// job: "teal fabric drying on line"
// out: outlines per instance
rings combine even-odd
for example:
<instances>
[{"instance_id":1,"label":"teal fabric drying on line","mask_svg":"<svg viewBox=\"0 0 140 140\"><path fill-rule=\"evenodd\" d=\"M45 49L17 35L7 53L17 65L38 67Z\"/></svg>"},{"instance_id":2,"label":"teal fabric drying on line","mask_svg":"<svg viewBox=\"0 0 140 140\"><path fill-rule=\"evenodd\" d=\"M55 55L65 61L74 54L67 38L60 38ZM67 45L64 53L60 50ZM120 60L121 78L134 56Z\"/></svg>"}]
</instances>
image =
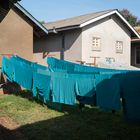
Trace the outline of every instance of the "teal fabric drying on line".
<instances>
[{"instance_id":1,"label":"teal fabric drying on line","mask_svg":"<svg viewBox=\"0 0 140 140\"><path fill-rule=\"evenodd\" d=\"M72 79L74 78L69 78L56 76L52 76L51 79L52 84L51 88L52 92L52 101L54 102L66 104L70 105L74 105L76 102L75 87L74 89L75 84L75 80Z\"/></svg>"},{"instance_id":2,"label":"teal fabric drying on line","mask_svg":"<svg viewBox=\"0 0 140 140\"><path fill-rule=\"evenodd\" d=\"M20 64L14 63L15 71L14 82L18 83L20 85L25 88L29 90L32 90L33 82L32 83L33 75L32 68L27 65L23 63L24 64Z\"/></svg>"},{"instance_id":3,"label":"teal fabric drying on line","mask_svg":"<svg viewBox=\"0 0 140 140\"><path fill-rule=\"evenodd\" d=\"M79 64L77 64L63 60L60 60L52 57L48 57L47 62L49 67L52 71L56 71L60 69L63 70L64 70L69 73L80 72L93 72L93 68L92 70L91 67L85 66L83 66ZM94 73L96 69L95 67L94 71ZM86 70L89 68L89 71Z\"/></svg>"},{"instance_id":4,"label":"teal fabric drying on line","mask_svg":"<svg viewBox=\"0 0 140 140\"><path fill-rule=\"evenodd\" d=\"M79 72L84 73L95 73L110 72L118 72L122 71L123 73L123 70L118 70L112 69L102 68L87 66L74 63L63 60L60 60L52 57L48 57L47 62L49 67L52 72L54 72L61 69L62 70L64 70L69 73L75 73Z\"/></svg>"},{"instance_id":5,"label":"teal fabric drying on line","mask_svg":"<svg viewBox=\"0 0 140 140\"><path fill-rule=\"evenodd\" d=\"M69 73L80 72L88 72L87 70L89 67L89 69L92 67L81 66L83 65L77 64L63 60L60 60L52 57L48 57L47 62L49 67L52 71L56 71L62 69L60 70L64 70ZM93 68L92 71L88 71L91 72L93 72ZM96 71L96 68L95 69Z\"/></svg>"},{"instance_id":6,"label":"teal fabric drying on line","mask_svg":"<svg viewBox=\"0 0 140 140\"><path fill-rule=\"evenodd\" d=\"M74 78L76 83L75 86L76 97L79 102L83 104L91 105L95 105L96 103L95 87L95 75L90 73L91 74L87 73L89 74L82 73L84 74L78 73L80 74L68 74L69 77Z\"/></svg>"},{"instance_id":7,"label":"teal fabric drying on line","mask_svg":"<svg viewBox=\"0 0 140 140\"><path fill-rule=\"evenodd\" d=\"M80 78L76 80L76 87L75 85L76 91L76 95L82 96L91 97L95 94L95 77L94 79L90 78Z\"/></svg>"},{"instance_id":8,"label":"teal fabric drying on line","mask_svg":"<svg viewBox=\"0 0 140 140\"><path fill-rule=\"evenodd\" d=\"M123 80L122 91L123 105L124 115L126 119L126 120L130 121L134 121L135 122L140 121L140 77L132 77L132 74L131 77L125 77Z\"/></svg>"},{"instance_id":9,"label":"teal fabric drying on line","mask_svg":"<svg viewBox=\"0 0 140 140\"><path fill-rule=\"evenodd\" d=\"M52 78L53 77L63 78L72 79L70 80L75 82L74 88L75 88L76 95L90 97L94 94L95 94L95 75L93 74L76 74L64 73L54 72L56 73L51 73Z\"/></svg>"},{"instance_id":10,"label":"teal fabric drying on line","mask_svg":"<svg viewBox=\"0 0 140 140\"><path fill-rule=\"evenodd\" d=\"M36 69L38 70L34 72L38 72L36 73L46 75L50 76L51 74L52 73L48 70Z\"/></svg>"},{"instance_id":11,"label":"teal fabric drying on line","mask_svg":"<svg viewBox=\"0 0 140 140\"><path fill-rule=\"evenodd\" d=\"M139 77L140 79L140 71L128 71L123 75L123 79L124 78L130 77L128 78L133 77L131 78L135 77Z\"/></svg>"},{"instance_id":12,"label":"teal fabric drying on line","mask_svg":"<svg viewBox=\"0 0 140 140\"><path fill-rule=\"evenodd\" d=\"M14 73L15 69L12 62L10 61L11 60L5 57L3 57L2 60L2 73L4 73L5 74L7 79L12 82L14 78Z\"/></svg>"},{"instance_id":13,"label":"teal fabric drying on line","mask_svg":"<svg viewBox=\"0 0 140 140\"><path fill-rule=\"evenodd\" d=\"M32 62L29 61L18 56L12 56L11 59L13 61L21 64L25 64L31 67L32 67L33 70L36 71L39 69L44 70L48 70L49 71L48 67L44 66L43 65Z\"/></svg>"},{"instance_id":14,"label":"teal fabric drying on line","mask_svg":"<svg viewBox=\"0 0 140 140\"><path fill-rule=\"evenodd\" d=\"M52 72L53 71L54 71L58 69L59 71L59 69L66 70L68 72L73 72L74 70L74 64L73 63L62 60L58 60L58 59L52 57L48 57L47 61L48 65Z\"/></svg>"},{"instance_id":15,"label":"teal fabric drying on line","mask_svg":"<svg viewBox=\"0 0 140 140\"><path fill-rule=\"evenodd\" d=\"M31 65L28 64L23 62L23 61L20 60L15 57L11 57L10 60L12 63L20 66L26 66L24 67L32 70L33 70L32 65L32 63L30 63Z\"/></svg>"},{"instance_id":16,"label":"teal fabric drying on line","mask_svg":"<svg viewBox=\"0 0 140 140\"><path fill-rule=\"evenodd\" d=\"M32 66L34 68L37 70L39 69L49 71L48 67L46 66L41 65L36 63L33 63Z\"/></svg>"},{"instance_id":17,"label":"teal fabric drying on line","mask_svg":"<svg viewBox=\"0 0 140 140\"><path fill-rule=\"evenodd\" d=\"M96 75L96 102L97 106L98 106L104 110L116 110L120 109L120 81L119 83L120 79L118 78L112 78L112 75L104 75L98 74L100 75Z\"/></svg>"},{"instance_id":18,"label":"teal fabric drying on line","mask_svg":"<svg viewBox=\"0 0 140 140\"><path fill-rule=\"evenodd\" d=\"M95 105L95 89L94 91L95 83L94 78L95 78L94 74L76 74L64 73L54 72L56 73L51 73L51 77L54 77L60 80L61 81L62 79L66 81L62 83L62 87L63 86L65 87L61 89L67 89L67 86L70 86L71 90L69 90L64 93L65 92L61 92L59 93L63 93L67 95L66 98L73 99L73 103L70 103L70 104L76 104L74 103L75 99L75 94L77 99L77 100L82 103L91 105ZM65 86L65 85L68 81L68 85ZM66 104L69 104L69 103L68 101ZM52 81L54 81L53 78ZM58 83L60 82L55 82ZM75 83L77 82L78 84ZM70 95L69 97L67 96ZM63 103L65 102L60 102ZM59 86L58 84L57 86ZM60 96L62 96L61 94ZM55 88L55 85L54 86ZM58 97L59 99L59 96ZM64 101L64 98L63 99ZM59 103L59 100L58 101Z\"/></svg>"},{"instance_id":19,"label":"teal fabric drying on line","mask_svg":"<svg viewBox=\"0 0 140 140\"><path fill-rule=\"evenodd\" d=\"M112 72L111 74L107 74L103 73L105 74L95 74L95 84L96 86L103 81L107 79L111 79L113 76Z\"/></svg>"},{"instance_id":20,"label":"teal fabric drying on line","mask_svg":"<svg viewBox=\"0 0 140 140\"><path fill-rule=\"evenodd\" d=\"M22 62L23 63L31 66L32 64L32 62L25 59L16 55L11 57L12 58L14 58L20 62Z\"/></svg>"},{"instance_id":21,"label":"teal fabric drying on line","mask_svg":"<svg viewBox=\"0 0 140 140\"><path fill-rule=\"evenodd\" d=\"M17 65L22 65L23 64L23 62L19 60L17 57L13 56L10 57L10 60L11 62L17 64ZM24 63L25 64L25 63Z\"/></svg>"},{"instance_id":22,"label":"teal fabric drying on line","mask_svg":"<svg viewBox=\"0 0 140 140\"><path fill-rule=\"evenodd\" d=\"M46 101L50 101L50 85L51 77L46 75L41 74L34 72L33 75L33 87L32 92L33 90L33 95L34 97L38 96L38 98L44 100L42 101L46 103Z\"/></svg>"}]
</instances>

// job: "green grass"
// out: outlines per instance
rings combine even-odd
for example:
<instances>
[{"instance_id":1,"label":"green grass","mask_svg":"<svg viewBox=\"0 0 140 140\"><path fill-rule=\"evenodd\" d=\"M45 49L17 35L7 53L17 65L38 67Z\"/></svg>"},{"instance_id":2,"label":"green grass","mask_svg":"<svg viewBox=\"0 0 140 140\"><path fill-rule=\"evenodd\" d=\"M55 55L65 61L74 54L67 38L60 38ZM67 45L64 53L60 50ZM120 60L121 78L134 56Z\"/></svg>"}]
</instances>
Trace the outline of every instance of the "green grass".
<instances>
[{"instance_id":1,"label":"green grass","mask_svg":"<svg viewBox=\"0 0 140 140\"><path fill-rule=\"evenodd\" d=\"M54 110L48 108L47 106L43 105L39 102L37 102L31 98L27 98L22 95L28 95L28 93L22 93L21 96L17 95L0 95L0 116L8 116L21 126L17 129L25 135L30 140L34 139L35 140L93 140L140 140L140 125L136 124L130 124L124 121L123 115L122 111L118 112L114 115L110 112L103 112L97 108L87 106L81 113L77 106L63 106L61 112Z\"/></svg>"}]
</instances>

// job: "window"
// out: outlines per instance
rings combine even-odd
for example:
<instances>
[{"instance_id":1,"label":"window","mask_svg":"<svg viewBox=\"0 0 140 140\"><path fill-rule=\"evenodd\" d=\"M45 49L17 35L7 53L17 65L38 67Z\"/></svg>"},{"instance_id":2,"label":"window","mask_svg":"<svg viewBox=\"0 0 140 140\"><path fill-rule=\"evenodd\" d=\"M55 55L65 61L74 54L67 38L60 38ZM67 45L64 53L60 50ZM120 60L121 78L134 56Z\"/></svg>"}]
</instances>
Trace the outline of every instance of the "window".
<instances>
[{"instance_id":1,"label":"window","mask_svg":"<svg viewBox=\"0 0 140 140\"><path fill-rule=\"evenodd\" d=\"M136 64L140 64L140 48L138 47L136 47Z\"/></svg>"},{"instance_id":2,"label":"window","mask_svg":"<svg viewBox=\"0 0 140 140\"><path fill-rule=\"evenodd\" d=\"M123 42L121 41L116 41L116 53L123 53Z\"/></svg>"},{"instance_id":3,"label":"window","mask_svg":"<svg viewBox=\"0 0 140 140\"><path fill-rule=\"evenodd\" d=\"M98 37L92 37L92 51L97 50L97 51L101 50L101 39Z\"/></svg>"}]
</instances>

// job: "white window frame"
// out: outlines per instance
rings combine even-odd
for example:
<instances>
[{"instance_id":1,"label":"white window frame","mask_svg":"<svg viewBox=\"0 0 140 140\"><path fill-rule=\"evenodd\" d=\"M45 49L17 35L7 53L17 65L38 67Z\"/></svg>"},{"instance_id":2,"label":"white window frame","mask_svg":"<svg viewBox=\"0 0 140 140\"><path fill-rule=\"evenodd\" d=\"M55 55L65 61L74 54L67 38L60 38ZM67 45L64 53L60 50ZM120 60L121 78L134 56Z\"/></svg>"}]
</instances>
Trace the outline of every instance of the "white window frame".
<instances>
[{"instance_id":1,"label":"white window frame","mask_svg":"<svg viewBox=\"0 0 140 140\"><path fill-rule=\"evenodd\" d=\"M118 53L122 54L123 52L123 41L116 41L115 45L116 53Z\"/></svg>"},{"instance_id":2,"label":"white window frame","mask_svg":"<svg viewBox=\"0 0 140 140\"><path fill-rule=\"evenodd\" d=\"M99 37L92 36L92 51L101 51L101 38Z\"/></svg>"}]
</instances>

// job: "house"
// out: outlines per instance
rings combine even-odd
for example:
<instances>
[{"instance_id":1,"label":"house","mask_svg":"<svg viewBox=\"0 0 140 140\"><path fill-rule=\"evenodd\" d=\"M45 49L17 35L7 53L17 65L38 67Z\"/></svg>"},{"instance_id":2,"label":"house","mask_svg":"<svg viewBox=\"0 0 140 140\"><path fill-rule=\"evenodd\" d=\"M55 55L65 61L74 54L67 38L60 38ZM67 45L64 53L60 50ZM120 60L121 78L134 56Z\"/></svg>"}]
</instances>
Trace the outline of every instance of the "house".
<instances>
[{"instance_id":1,"label":"house","mask_svg":"<svg viewBox=\"0 0 140 140\"><path fill-rule=\"evenodd\" d=\"M33 61L34 61L33 51L34 43L37 38L40 38L47 35L48 34L48 30L33 17L28 11L23 8L20 4L16 3L7 13L7 14L2 21L1 19L0 26L0 64L1 62L2 56L5 55L9 56L15 54L16 54L28 60Z\"/></svg>"},{"instance_id":2,"label":"house","mask_svg":"<svg viewBox=\"0 0 140 140\"><path fill-rule=\"evenodd\" d=\"M140 38L139 34L135 30L124 18L116 9L114 10L110 10L93 13L80 16L49 23L43 25L49 30L49 35L43 38L38 38L35 43L34 50L34 55L36 55L36 58L40 58L40 62L45 61L41 57L43 52L44 58L47 56L53 56L57 58L68 60L74 62L79 62L88 64L92 65L98 65L99 62L105 62L107 61L112 62L116 62L124 64L130 66L131 42L131 38L136 39Z\"/></svg>"},{"instance_id":3,"label":"house","mask_svg":"<svg viewBox=\"0 0 140 140\"><path fill-rule=\"evenodd\" d=\"M131 65L136 67L140 68L140 39L132 39L131 44L132 48L131 46ZM136 27L135 26L135 30L140 34L140 26Z\"/></svg>"}]
</instances>

